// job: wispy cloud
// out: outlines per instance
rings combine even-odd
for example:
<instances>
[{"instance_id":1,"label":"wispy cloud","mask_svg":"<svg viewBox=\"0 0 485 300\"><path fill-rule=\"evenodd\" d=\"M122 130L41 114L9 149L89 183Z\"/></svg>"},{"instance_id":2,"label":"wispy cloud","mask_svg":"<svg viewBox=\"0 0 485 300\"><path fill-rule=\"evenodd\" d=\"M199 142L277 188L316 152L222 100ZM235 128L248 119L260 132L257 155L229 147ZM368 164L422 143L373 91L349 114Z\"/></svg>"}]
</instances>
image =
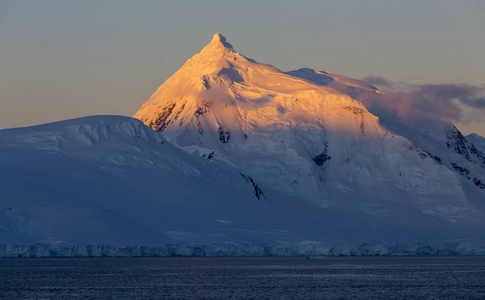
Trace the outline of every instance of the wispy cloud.
<instances>
[{"instance_id":1,"label":"wispy cloud","mask_svg":"<svg viewBox=\"0 0 485 300\"><path fill-rule=\"evenodd\" d=\"M377 109L385 109L392 112L400 118L404 119L413 118L424 118L428 119L435 118L447 120L463 122L463 123L477 121L475 116L483 114L473 114L475 118L470 118L470 112L478 110L485 114L485 86L476 86L465 84L431 84L419 85L402 82L394 82L382 77L374 76L369 76L362 80L381 89L385 92L382 96L372 99L365 97L360 100Z\"/></svg>"}]
</instances>

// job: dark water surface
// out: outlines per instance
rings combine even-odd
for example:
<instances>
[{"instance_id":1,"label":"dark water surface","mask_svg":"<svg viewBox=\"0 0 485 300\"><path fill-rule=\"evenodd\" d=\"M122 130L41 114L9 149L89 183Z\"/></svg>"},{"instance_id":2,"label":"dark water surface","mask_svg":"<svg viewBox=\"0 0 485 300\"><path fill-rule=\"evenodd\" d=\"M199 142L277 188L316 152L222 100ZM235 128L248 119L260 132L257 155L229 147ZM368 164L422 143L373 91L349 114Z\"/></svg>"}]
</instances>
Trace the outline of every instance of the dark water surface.
<instances>
[{"instance_id":1,"label":"dark water surface","mask_svg":"<svg viewBox=\"0 0 485 300\"><path fill-rule=\"evenodd\" d=\"M330 257L326 259L307 259L300 257L198 257L172 257L164 258L0 258L0 299L7 299L155 299L377 299L485 299L485 257Z\"/></svg>"}]
</instances>

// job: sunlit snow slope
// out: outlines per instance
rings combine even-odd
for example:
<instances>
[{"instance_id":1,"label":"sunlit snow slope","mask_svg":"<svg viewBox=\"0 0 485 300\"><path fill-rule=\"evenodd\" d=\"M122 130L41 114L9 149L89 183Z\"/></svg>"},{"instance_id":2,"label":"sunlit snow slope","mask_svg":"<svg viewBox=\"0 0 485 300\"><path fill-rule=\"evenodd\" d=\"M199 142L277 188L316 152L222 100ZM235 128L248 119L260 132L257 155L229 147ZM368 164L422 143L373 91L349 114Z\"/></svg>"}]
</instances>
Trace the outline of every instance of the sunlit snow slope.
<instances>
[{"instance_id":1,"label":"sunlit snow slope","mask_svg":"<svg viewBox=\"0 0 485 300\"><path fill-rule=\"evenodd\" d=\"M358 100L360 95L379 97L381 92L366 83L330 73L305 69L284 73L274 67L256 62L237 53L221 34L215 34L210 44L189 60L170 78L165 82L134 116L155 130L161 132L172 143L192 153L228 161L245 174L251 176L263 192L270 188L289 196L289 202L281 205L297 205L302 202L312 203L324 208L353 209L384 224L392 224L406 227L436 219L455 224L481 222L485 195L481 185L484 180L484 156L450 124L438 123L443 139L430 142L423 133L405 126L388 128ZM279 198L267 192L266 197L269 203L279 203Z\"/></svg>"}]
</instances>

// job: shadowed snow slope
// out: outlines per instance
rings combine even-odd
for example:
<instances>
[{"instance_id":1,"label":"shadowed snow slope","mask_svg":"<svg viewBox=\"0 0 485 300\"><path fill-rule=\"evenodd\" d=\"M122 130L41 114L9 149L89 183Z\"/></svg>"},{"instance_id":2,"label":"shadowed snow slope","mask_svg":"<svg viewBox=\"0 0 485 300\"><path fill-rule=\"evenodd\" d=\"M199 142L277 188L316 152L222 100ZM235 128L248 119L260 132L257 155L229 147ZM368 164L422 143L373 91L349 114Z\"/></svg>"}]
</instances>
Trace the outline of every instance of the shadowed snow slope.
<instances>
[{"instance_id":1,"label":"shadowed snow slope","mask_svg":"<svg viewBox=\"0 0 485 300\"><path fill-rule=\"evenodd\" d=\"M481 152L485 153L485 138L475 133L469 134L466 138L476 146Z\"/></svg>"},{"instance_id":2,"label":"shadowed snow slope","mask_svg":"<svg viewBox=\"0 0 485 300\"><path fill-rule=\"evenodd\" d=\"M475 241L481 238L473 231L481 215L469 205L464 207L469 221L458 218L453 222L441 217L423 213L420 208L388 198L388 204L367 198L358 198L362 205L331 206L324 207L284 194L280 188L265 186L264 195L255 193L257 185L249 174L242 174L239 168L217 157L210 158L184 152L167 142L162 136L135 119L116 116L94 116L37 126L0 131L0 187L2 191L0 218L0 230L1 244L64 243L159 246L164 244L209 243L220 241L235 243L295 243L315 240L326 245L353 245L364 241L379 242L421 241L444 242L450 239L470 240ZM382 209L387 209L388 218L382 218Z\"/></svg>"}]
</instances>

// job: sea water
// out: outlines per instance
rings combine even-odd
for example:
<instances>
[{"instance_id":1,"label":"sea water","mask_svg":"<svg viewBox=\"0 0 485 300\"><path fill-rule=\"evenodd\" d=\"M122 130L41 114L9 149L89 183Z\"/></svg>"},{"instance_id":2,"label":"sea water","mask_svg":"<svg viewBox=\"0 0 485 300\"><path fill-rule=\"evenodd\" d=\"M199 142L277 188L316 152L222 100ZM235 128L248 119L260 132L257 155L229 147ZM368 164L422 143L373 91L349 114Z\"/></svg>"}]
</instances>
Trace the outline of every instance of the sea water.
<instances>
[{"instance_id":1,"label":"sea water","mask_svg":"<svg viewBox=\"0 0 485 300\"><path fill-rule=\"evenodd\" d=\"M306 259L302 257L177 257L123 258L0 258L0 299L223 299L435 299L485 299L485 257L343 257L320 257L316 259Z\"/></svg>"}]
</instances>

